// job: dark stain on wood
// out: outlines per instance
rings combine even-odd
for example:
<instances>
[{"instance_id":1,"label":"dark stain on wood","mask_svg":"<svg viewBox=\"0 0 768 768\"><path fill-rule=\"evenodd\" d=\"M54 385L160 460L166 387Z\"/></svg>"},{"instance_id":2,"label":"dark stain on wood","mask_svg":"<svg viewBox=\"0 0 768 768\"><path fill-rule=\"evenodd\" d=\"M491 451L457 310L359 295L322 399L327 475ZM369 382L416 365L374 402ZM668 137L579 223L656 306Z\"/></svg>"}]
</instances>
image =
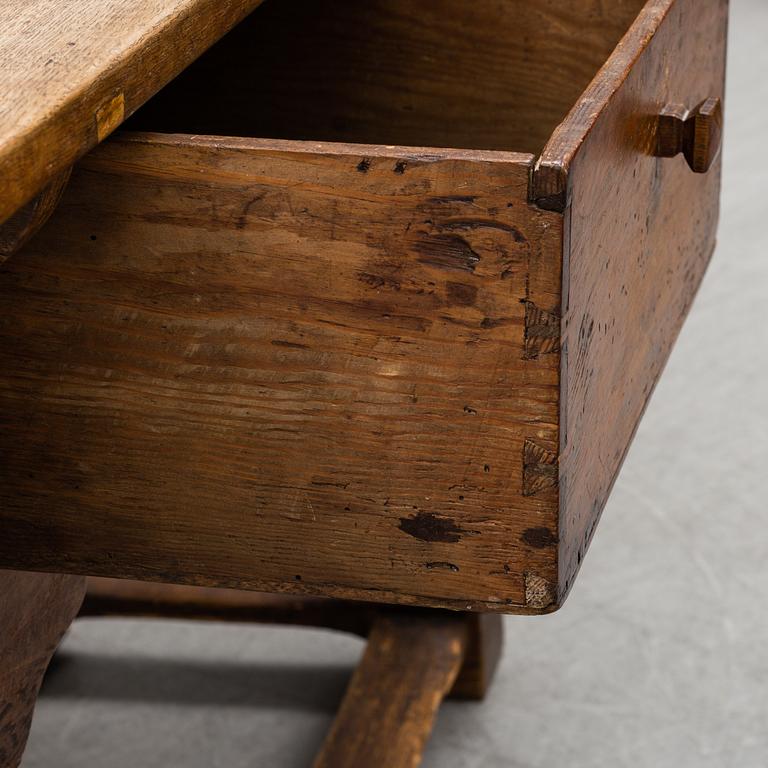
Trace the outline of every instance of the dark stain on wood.
<instances>
[{"instance_id":1,"label":"dark stain on wood","mask_svg":"<svg viewBox=\"0 0 768 768\"><path fill-rule=\"evenodd\" d=\"M534 548L541 549L556 545L558 541L557 537L547 528L543 527L527 528L521 538L524 543Z\"/></svg>"},{"instance_id":2,"label":"dark stain on wood","mask_svg":"<svg viewBox=\"0 0 768 768\"><path fill-rule=\"evenodd\" d=\"M485 317L480 323L480 327L484 329L489 329L504 325L514 321L508 318L497 318Z\"/></svg>"},{"instance_id":3,"label":"dark stain on wood","mask_svg":"<svg viewBox=\"0 0 768 768\"><path fill-rule=\"evenodd\" d=\"M371 166L371 161L367 158L363 158L358 164L356 168L358 172L363 173L367 173Z\"/></svg>"},{"instance_id":4,"label":"dark stain on wood","mask_svg":"<svg viewBox=\"0 0 768 768\"><path fill-rule=\"evenodd\" d=\"M361 271L358 275L358 280L375 289L386 288L398 291L401 289L401 285L399 281L391 277L383 276Z\"/></svg>"},{"instance_id":5,"label":"dark stain on wood","mask_svg":"<svg viewBox=\"0 0 768 768\"><path fill-rule=\"evenodd\" d=\"M414 249L420 254L419 263L440 268L463 271L473 273L480 260L480 256L465 239L457 235L447 234L443 235L432 235L416 242Z\"/></svg>"},{"instance_id":6,"label":"dark stain on wood","mask_svg":"<svg viewBox=\"0 0 768 768\"><path fill-rule=\"evenodd\" d=\"M420 512L410 517L400 518L399 528L405 533L423 541L431 542L456 543L460 541L462 536L470 532L459 527L453 519L436 515L431 513Z\"/></svg>"},{"instance_id":7,"label":"dark stain on wood","mask_svg":"<svg viewBox=\"0 0 768 768\"><path fill-rule=\"evenodd\" d=\"M535 204L540 208L544 210L560 213L564 213L567 205L567 190L563 189L562 191L556 193L535 198Z\"/></svg>"},{"instance_id":8,"label":"dark stain on wood","mask_svg":"<svg viewBox=\"0 0 768 768\"><path fill-rule=\"evenodd\" d=\"M446 221L442 223L441 228L447 230L471 231L481 229L493 229L502 231L511 234L515 242L524 244L527 240L517 227L507 223L492 219L473 219L455 219Z\"/></svg>"},{"instance_id":9,"label":"dark stain on wood","mask_svg":"<svg viewBox=\"0 0 768 768\"><path fill-rule=\"evenodd\" d=\"M243 207L242 211L237 220L236 227L239 230L243 230L247 226L248 220L248 215L253 206L262 201L263 195L256 195L247 201Z\"/></svg>"},{"instance_id":10,"label":"dark stain on wood","mask_svg":"<svg viewBox=\"0 0 768 768\"><path fill-rule=\"evenodd\" d=\"M312 479L310 483L314 486L339 488L346 490L349 486L349 482L342 482L330 480L318 479Z\"/></svg>"},{"instance_id":11,"label":"dark stain on wood","mask_svg":"<svg viewBox=\"0 0 768 768\"><path fill-rule=\"evenodd\" d=\"M277 339L270 341L271 345L281 347L295 349L308 349L309 347L304 344L282 340Z\"/></svg>"},{"instance_id":12,"label":"dark stain on wood","mask_svg":"<svg viewBox=\"0 0 768 768\"><path fill-rule=\"evenodd\" d=\"M457 305L468 306L472 306L476 303L478 291L477 287L462 283L446 282L446 292L449 303Z\"/></svg>"},{"instance_id":13,"label":"dark stain on wood","mask_svg":"<svg viewBox=\"0 0 768 768\"><path fill-rule=\"evenodd\" d=\"M400 160L396 162L394 168L394 172L401 175L405 173L408 164L406 160Z\"/></svg>"}]
</instances>

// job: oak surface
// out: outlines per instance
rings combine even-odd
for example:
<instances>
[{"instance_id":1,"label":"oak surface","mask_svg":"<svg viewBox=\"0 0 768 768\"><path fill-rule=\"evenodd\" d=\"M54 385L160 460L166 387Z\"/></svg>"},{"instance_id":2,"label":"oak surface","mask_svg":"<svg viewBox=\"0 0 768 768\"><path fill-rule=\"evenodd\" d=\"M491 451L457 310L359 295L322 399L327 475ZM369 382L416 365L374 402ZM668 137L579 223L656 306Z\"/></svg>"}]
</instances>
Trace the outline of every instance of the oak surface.
<instances>
[{"instance_id":1,"label":"oak surface","mask_svg":"<svg viewBox=\"0 0 768 768\"><path fill-rule=\"evenodd\" d=\"M138 107L259 4L260 0L71 0L4 0L0 5L0 224L29 200L52 179L113 130Z\"/></svg>"}]
</instances>

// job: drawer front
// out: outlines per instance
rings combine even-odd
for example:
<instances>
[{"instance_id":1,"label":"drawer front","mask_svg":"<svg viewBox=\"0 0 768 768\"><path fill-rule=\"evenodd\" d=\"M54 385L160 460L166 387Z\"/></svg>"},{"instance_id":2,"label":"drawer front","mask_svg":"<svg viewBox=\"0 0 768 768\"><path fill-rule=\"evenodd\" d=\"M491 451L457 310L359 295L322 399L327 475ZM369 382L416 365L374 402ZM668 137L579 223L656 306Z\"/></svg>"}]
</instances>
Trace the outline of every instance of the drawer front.
<instances>
[{"instance_id":1,"label":"drawer front","mask_svg":"<svg viewBox=\"0 0 768 768\"><path fill-rule=\"evenodd\" d=\"M644 409L700 283L715 244L720 182L719 156L706 173L694 173L683 154L658 158L659 114L672 104L692 110L710 97L723 100L727 18L727 0L652 0L545 150L536 172L536 195L545 206L565 209L560 482L560 589L569 589Z\"/></svg>"},{"instance_id":2,"label":"drawer front","mask_svg":"<svg viewBox=\"0 0 768 768\"><path fill-rule=\"evenodd\" d=\"M536 353L552 340L537 334L530 321L537 307L548 317L560 302L560 217L527 202L532 156L511 153L392 150L373 147L154 135L104 143L75 172L60 207L34 240L2 267L0 314L2 528L0 565L44 569L464 607L540 611L551 607L556 573L557 490L554 466L545 460L557 452L558 357Z\"/></svg>"}]
</instances>

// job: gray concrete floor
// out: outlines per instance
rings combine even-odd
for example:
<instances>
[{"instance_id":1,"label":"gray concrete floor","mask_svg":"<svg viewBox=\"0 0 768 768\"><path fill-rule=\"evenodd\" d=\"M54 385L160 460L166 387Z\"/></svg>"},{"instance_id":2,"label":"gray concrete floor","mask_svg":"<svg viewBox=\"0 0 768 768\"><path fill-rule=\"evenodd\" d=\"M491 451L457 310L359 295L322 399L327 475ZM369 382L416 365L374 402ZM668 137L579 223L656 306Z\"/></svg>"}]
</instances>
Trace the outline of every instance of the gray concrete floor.
<instances>
[{"instance_id":1,"label":"gray concrete floor","mask_svg":"<svg viewBox=\"0 0 768 768\"><path fill-rule=\"evenodd\" d=\"M768 284L768 166L765 145L768 135L768 1L733 0L722 220L716 257L635 441L569 602L557 615L541 618L507 617L507 647L494 688L484 704L445 704L424 764L428 768L622 768L763 768L768 765L768 518L765 499L768 447L766 396L768 325L763 315ZM79 622L66 640L62 663L49 680L38 707L24 764L25 768L306 766L324 736L362 644L345 636L305 630L117 621Z\"/></svg>"}]
</instances>

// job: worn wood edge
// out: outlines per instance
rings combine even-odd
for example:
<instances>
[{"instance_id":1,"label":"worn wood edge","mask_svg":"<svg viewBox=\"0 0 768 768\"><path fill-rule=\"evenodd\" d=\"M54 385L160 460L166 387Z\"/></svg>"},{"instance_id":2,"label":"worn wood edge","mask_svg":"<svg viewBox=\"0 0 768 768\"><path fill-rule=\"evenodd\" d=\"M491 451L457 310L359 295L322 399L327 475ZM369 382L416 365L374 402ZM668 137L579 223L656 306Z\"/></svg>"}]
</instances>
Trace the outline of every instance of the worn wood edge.
<instances>
[{"instance_id":1,"label":"worn wood edge","mask_svg":"<svg viewBox=\"0 0 768 768\"><path fill-rule=\"evenodd\" d=\"M572 163L579 149L631 71L635 63L657 31L677 0L648 0L635 21L560 125L556 128L536 162L532 173L531 192L531 201L546 210L565 212L571 196L569 176Z\"/></svg>"},{"instance_id":2,"label":"worn wood edge","mask_svg":"<svg viewBox=\"0 0 768 768\"><path fill-rule=\"evenodd\" d=\"M262 0L239 0L224 11L216 0L195 0L195 3L154 30L139 48L134 48L111 72L95 71L92 79L74 92L50 114L48 119L4 144L0 144L0 176L26 176L22 183L3 184L0 196L0 225L44 188L52 177L69 167L116 128L147 100L174 78L188 65L261 4ZM160 54L169 39L182 34L194 51L188 59L177 59L172 56L161 57L168 63L156 81L140 80L132 91L125 92L125 82L130 74L141 69L143 59ZM91 127L79 140L74 151L63 151L57 138L61 134L83 134L80 116L84 109L90 110L94 116ZM194 22L196 17L213 19L215 23L202 27ZM108 130L101 130L99 117L108 117ZM190 25L199 32L195 35L186 34ZM115 105L118 100L120 104L119 116L115 119ZM55 152L44 151L49 146L57 147ZM19 157L24 157L20 164L14 167Z\"/></svg>"},{"instance_id":3,"label":"worn wood edge","mask_svg":"<svg viewBox=\"0 0 768 768\"><path fill-rule=\"evenodd\" d=\"M647 393L638 419L620 457L616 471L611 479L606 496L606 500L596 512L591 532L585 546L585 550L589 545L596 530L607 502L618 479L625 461L651 399L669 361L686 319L682 318L681 322L677 325L670 346L669 352L660 369L659 374L653 382ZM562 607L575 584L576 578L583 564L584 557L579 563L577 559L576 567L563 582L562 577L558 586L556 601L557 608ZM706 259L706 264L701 280L694 290L691 300L691 306L695 301L707 272L717 245L716 239L712 244ZM562 506L566 494L561 494L561 508L560 515L562 520L565 512ZM560 482L563 487L566 481L561 469Z\"/></svg>"},{"instance_id":4,"label":"worn wood edge","mask_svg":"<svg viewBox=\"0 0 768 768\"><path fill-rule=\"evenodd\" d=\"M114 145L140 144L150 146L187 147L207 147L213 150L236 150L266 152L287 157L330 154L342 156L401 159L421 163L428 163L454 160L468 162L493 163L528 166L528 200L532 200L533 173L536 157L531 153L497 150L478 150L461 148L370 144L248 137L240 137L124 130L116 132L111 138L109 144ZM101 159L97 153L85 156L80 163L87 168L102 168ZM109 164L130 166L136 173L141 171L134 166L115 158L110 158Z\"/></svg>"},{"instance_id":5,"label":"worn wood edge","mask_svg":"<svg viewBox=\"0 0 768 768\"><path fill-rule=\"evenodd\" d=\"M543 615L555 612L562 605L556 598L556 586L542 579L539 591L543 590L545 599L537 599L536 587L540 578L528 573L532 585L526 591L529 600L525 603L513 603L502 601L462 600L451 598L441 598L413 593L395 592L370 588L357 588L328 583L287 582L249 579L225 580L188 577L180 575L168 577L158 573L127 569L116 575L108 566L101 569L97 567L90 568L84 573L82 567L77 570L68 571L65 563L57 563L56 567L47 568L44 564L35 564L36 571L51 573L75 573L89 577L140 581L151 583L269 593L306 597L336 599L363 603L384 604L445 610L459 612L512 614L517 615ZM15 568L14 564L4 564L3 568Z\"/></svg>"},{"instance_id":6,"label":"worn wood edge","mask_svg":"<svg viewBox=\"0 0 768 768\"><path fill-rule=\"evenodd\" d=\"M303 140L241 137L123 130L115 133L109 143L208 147L213 150L218 149L268 151L277 153L314 155L319 154L330 154L344 156L394 157L423 162L435 162L447 160L505 163L533 167L536 158L533 154L501 150L482 150L442 147L368 144ZM93 160L89 156L83 162L89 165Z\"/></svg>"},{"instance_id":7,"label":"worn wood edge","mask_svg":"<svg viewBox=\"0 0 768 768\"><path fill-rule=\"evenodd\" d=\"M39 194L9 218L4 224L0 224L0 264L25 245L46 222L59 203L69 180L73 167L69 166L55 176Z\"/></svg>"},{"instance_id":8,"label":"worn wood edge","mask_svg":"<svg viewBox=\"0 0 768 768\"><path fill-rule=\"evenodd\" d=\"M186 147L207 147L213 150L236 150L266 152L287 157L333 154L339 156L401 159L421 163L452 161L508 164L528 167L528 201L532 200L533 173L536 157L531 153L500 150L486 150L444 147L389 145L301 140L222 136L195 134L124 130L115 132L108 144L115 145L141 144L151 146ZM96 153L87 155L80 162L86 168L102 168L100 156ZM135 173L138 168L111 157L109 161L112 165L129 165Z\"/></svg>"}]
</instances>

